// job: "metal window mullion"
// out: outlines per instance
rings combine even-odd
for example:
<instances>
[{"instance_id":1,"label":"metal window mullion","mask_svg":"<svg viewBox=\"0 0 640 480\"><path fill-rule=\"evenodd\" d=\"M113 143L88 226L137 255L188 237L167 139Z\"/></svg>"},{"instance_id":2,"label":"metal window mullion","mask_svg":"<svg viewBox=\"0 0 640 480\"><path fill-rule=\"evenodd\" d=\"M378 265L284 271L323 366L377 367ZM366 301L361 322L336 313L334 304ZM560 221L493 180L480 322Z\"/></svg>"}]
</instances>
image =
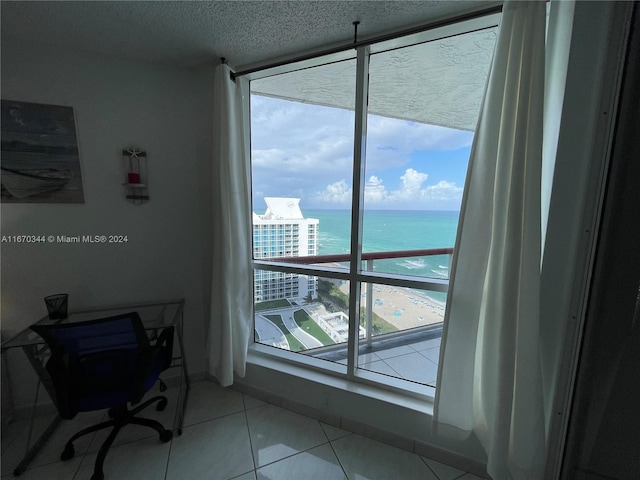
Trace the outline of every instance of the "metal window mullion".
<instances>
[{"instance_id":1,"label":"metal window mullion","mask_svg":"<svg viewBox=\"0 0 640 480\"><path fill-rule=\"evenodd\" d=\"M370 281L367 282L366 299L366 319L365 326L366 334L365 336L367 347L371 347L372 343L373 326L372 325L373 303L373 283ZM366 260L367 264L366 269L369 271L373 271L374 267L374 260Z\"/></svg>"},{"instance_id":2,"label":"metal window mullion","mask_svg":"<svg viewBox=\"0 0 640 480\"><path fill-rule=\"evenodd\" d=\"M356 84L353 173L352 190L351 250L351 257L349 275L350 282L348 355L347 372L347 377L353 377L357 366L359 331L360 298L361 288L359 280L359 275L362 269L362 224L364 204L364 182L366 147L369 64L369 46L362 46L357 49Z\"/></svg>"}]
</instances>

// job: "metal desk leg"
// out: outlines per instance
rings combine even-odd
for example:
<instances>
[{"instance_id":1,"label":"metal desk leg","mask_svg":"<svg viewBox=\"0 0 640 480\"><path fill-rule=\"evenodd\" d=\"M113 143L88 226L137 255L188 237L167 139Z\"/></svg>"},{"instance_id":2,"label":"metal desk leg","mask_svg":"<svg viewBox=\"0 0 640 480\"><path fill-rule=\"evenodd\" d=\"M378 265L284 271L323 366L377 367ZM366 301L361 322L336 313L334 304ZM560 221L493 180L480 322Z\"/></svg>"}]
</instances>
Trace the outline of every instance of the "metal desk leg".
<instances>
[{"instance_id":1,"label":"metal desk leg","mask_svg":"<svg viewBox=\"0 0 640 480\"><path fill-rule=\"evenodd\" d=\"M29 464L46 443L58 426L61 420L59 415L56 416L34 444L30 446L34 420L35 420L35 413L38 403L40 386L43 385L51 397L53 391L53 387L49 379L48 374L38 358L38 347L33 345L22 348L38 376L38 381L31 415L25 455L13 472L15 476L22 474L27 468Z\"/></svg>"},{"instance_id":2,"label":"metal desk leg","mask_svg":"<svg viewBox=\"0 0 640 480\"><path fill-rule=\"evenodd\" d=\"M183 314L181 311L181 318L176 330L181 358L181 382L180 387L182 399L181 401L182 407L180 414L180 420L178 430L178 435L181 435L185 416L190 386L186 358L184 349L182 332L183 322ZM183 385L184 383L184 393L182 393Z\"/></svg>"},{"instance_id":3,"label":"metal desk leg","mask_svg":"<svg viewBox=\"0 0 640 480\"><path fill-rule=\"evenodd\" d=\"M36 456L57 428L62 418L58 415L53 419L45 431L40 436L34 444L30 446L31 442L31 438L35 416L35 411L37 407L41 382L39 379L36 388L35 397L31 415L29 429L27 437L26 451L22 460L14 470L14 476L18 476L24 472L27 468L32 459Z\"/></svg>"},{"instance_id":4,"label":"metal desk leg","mask_svg":"<svg viewBox=\"0 0 640 480\"><path fill-rule=\"evenodd\" d=\"M61 416L57 415L52 421L45 431L31 448L29 448L22 460L14 470L14 476L18 476L24 472L31 461L39 452L46 443L58 426L61 420Z\"/></svg>"}]
</instances>

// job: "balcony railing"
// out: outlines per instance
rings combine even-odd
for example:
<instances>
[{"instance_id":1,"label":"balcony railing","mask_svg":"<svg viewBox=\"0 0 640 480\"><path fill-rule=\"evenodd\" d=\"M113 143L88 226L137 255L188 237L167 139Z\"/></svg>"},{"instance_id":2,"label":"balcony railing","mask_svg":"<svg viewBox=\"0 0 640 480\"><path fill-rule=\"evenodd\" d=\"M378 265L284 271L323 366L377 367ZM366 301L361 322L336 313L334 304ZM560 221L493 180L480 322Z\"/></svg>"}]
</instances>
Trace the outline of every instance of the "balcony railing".
<instances>
[{"instance_id":1,"label":"balcony railing","mask_svg":"<svg viewBox=\"0 0 640 480\"><path fill-rule=\"evenodd\" d=\"M375 260L382 260L415 257L424 257L446 255L448 256L448 261L449 273L451 270L451 261L453 252L453 248L438 248L434 249L425 249L362 253L362 260L367 263L365 269L372 272ZM259 260L304 265L332 264L349 262L351 259L351 254L333 254L329 255L320 255L289 257L265 258ZM363 340L371 347L373 337L373 323L372 319L373 307L373 294L366 295L365 322L365 336ZM366 283L368 293L373 291L373 283ZM447 292L448 286L448 278L445 283L444 288L440 287L439 290Z\"/></svg>"},{"instance_id":2,"label":"balcony railing","mask_svg":"<svg viewBox=\"0 0 640 480\"><path fill-rule=\"evenodd\" d=\"M444 255L449 255L449 261L453 253L453 248L439 248L435 249L425 249L362 253L362 261L371 261L387 259ZM294 257L267 258L261 260L301 264L307 264L336 263L349 262L351 258L351 254L332 254L328 255L302 256Z\"/></svg>"}]
</instances>

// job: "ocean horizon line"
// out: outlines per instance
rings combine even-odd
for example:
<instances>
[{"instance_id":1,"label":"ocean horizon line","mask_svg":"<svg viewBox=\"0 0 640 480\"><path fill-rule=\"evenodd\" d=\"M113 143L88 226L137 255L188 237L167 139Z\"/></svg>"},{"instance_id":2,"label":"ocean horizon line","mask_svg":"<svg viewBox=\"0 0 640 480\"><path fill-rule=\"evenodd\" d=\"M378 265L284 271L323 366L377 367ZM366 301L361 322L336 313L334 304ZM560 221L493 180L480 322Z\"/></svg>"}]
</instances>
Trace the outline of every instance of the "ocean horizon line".
<instances>
[{"instance_id":1,"label":"ocean horizon line","mask_svg":"<svg viewBox=\"0 0 640 480\"><path fill-rule=\"evenodd\" d=\"M436 209L390 209L365 209L364 214L370 213L393 212L411 212L434 213L439 213L460 214L460 210ZM301 210L306 219L305 212L309 211L313 212L315 211L328 212L351 212L351 209L329 208L306 208L301 205Z\"/></svg>"}]
</instances>

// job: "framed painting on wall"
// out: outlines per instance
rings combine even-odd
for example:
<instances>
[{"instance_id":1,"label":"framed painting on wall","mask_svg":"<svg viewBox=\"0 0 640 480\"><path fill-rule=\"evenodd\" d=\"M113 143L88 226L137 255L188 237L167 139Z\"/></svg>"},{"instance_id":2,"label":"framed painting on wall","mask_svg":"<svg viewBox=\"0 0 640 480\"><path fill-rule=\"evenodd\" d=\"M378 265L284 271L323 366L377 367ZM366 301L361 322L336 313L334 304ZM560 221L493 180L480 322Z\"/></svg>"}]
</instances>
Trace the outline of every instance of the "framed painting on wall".
<instances>
[{"instance_id":1,"label":"framed painting on wall","mask_svg":"<svg viewBox=\"0 0 640 480\"><path fill-rule=\"evenodd\" d=\"M1 150L0 162L1 203L84 203L84 195L74 113L71 107L1 100Z\"/></svg>"}]
</instances>

